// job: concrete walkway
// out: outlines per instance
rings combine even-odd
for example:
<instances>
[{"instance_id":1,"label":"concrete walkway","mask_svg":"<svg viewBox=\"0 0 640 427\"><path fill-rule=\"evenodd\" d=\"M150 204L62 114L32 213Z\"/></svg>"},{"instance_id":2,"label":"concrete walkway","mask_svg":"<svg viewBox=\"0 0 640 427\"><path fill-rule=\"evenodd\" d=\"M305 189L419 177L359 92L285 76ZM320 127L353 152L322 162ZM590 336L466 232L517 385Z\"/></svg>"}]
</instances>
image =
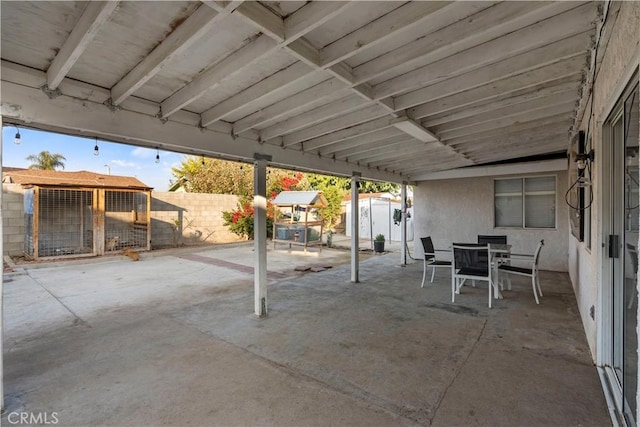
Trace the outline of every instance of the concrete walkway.
<instances>
[{"instance_id":1,"label":"concrete walkway","mask_svg":"<svg viewBox=\"0 0 640 427\"><path fill-rule=\"evenodd\" d=\"M398 254L362 255L361 284L349 283L349 253L325 248L321 252L269 249L269 318L259 320L252 315L253 303L252 252L250 243L206 249L144 254L138 264L120 256L109 259L48 265L5 275L5 383L7 409L1 422L8 426L8 415L17 412L55 414L61 426L119 425L151 426L160 425L388 426L407 425L460 426L601 426L610 424L600 384L589 353L570 284L565 274L542 272L543 300L537 307L526 280L513 279L514 288L490 310L486 306L486 287L468 288L451 305L449 273L439 270L434 284L421 289L422 263L398 267ZM331 269L316 273L293 271L297 265L333 265Z\"/></svg>"}]
</instances>

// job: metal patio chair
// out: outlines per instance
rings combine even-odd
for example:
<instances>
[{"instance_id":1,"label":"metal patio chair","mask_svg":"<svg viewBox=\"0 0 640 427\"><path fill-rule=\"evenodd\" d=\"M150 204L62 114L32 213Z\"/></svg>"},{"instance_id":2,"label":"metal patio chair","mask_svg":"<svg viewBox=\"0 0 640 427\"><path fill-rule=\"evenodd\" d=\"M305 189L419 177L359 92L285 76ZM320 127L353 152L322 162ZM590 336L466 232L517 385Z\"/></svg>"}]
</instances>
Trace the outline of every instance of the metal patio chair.
<instances>
[{"instance_id":1,"label":"metal patio chair","mask_svg":"<svg viewBox=\"0 0 640 427\"><path fill-rule=\"evenodd\" d=\"M532 281L532 287L536 303L539 304L539 299L538 295L543 296L540 285L539 278L538 263L541 250L545 240L541 240L536 249L535 254L509 254L503 259L510 262L508 263L501 263L498 267L498 274L503 272L506 273L530 277ZM510 265L511 261L523 262L527 264L527 267L522 267ZM509 289L511 288L510 281L509 282Z\"/></svg>"},{"instance_id":2,"label":"metal patio chair","mask_svg":"<svg viewBox=\"0 0 640 427\"><path fill-rule=\"evenodd\" d=\"M459 293L466 280L471 280L475 287L475 280L488 282L488 307L492 308L492 290L493 286L492 277L492 271L490 259L489 245L466 244L462 243L455 243L452 245L453 251L452 276L452 302L455 303L455 295Z\"/></svg>"},{"instance_id":3,"label":"metal patio chair","mask_svg":"<svg viewBox=\"0 0 640 427\"><path fill-rule=\"evenodd\" d=\"M445 260L437 259L436 252L444 252L451 253L447 250L434 249L433 243L431 237L428 237L424 237L419 240L421 240L424 252L423 261L423 275L421 287L424 287L427 272L427 268L430 267L432 268L431 282L433 282L435 274L436 268L444 267L445 268L451 268L451 261Z\"/></svg>"}]
</instances>

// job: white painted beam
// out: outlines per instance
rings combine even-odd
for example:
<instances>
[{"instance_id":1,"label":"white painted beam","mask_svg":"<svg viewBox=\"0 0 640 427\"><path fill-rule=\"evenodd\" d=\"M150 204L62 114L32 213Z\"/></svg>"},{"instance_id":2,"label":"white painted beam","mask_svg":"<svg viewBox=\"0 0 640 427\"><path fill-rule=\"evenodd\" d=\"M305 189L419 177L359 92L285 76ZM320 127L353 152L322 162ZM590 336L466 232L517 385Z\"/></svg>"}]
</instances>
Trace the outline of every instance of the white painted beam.
<instances>
[{"instance_id":1,"label":"white painted beam","mask_svg":"<svg viewBox=\"0 0 640 427\"><path fill-rule=\"evenodd\" d=\"M392 127L390 128L386 128L379 131L364 134L348 138L336 143L329 145L318 150L318 152L325 156L334 156L346 150L357 150L364 146L367 146L398 137L405 139L407 138L404 133Z\"/></svg>"},{"instance_id":2,"label":"white painted beam","mask_svg":"<svg viewBox=\"0 0 640 427\"><path fill-rule=\"evenodd\" d=\"M304 35L331 19L349 6L349 2L312 2L284 20L277 16L257 2L249 2L242 5L235 10L234 14L255 27L277 42L276 48L285 48L304 63L317 70L320 61L319 52L304 40L298 40ZM201 122L206 126L225 117L242 108L259 97L268 94L262 92L260 88L266 86L266 82L255 89L245 91L244 96L233 97L219 105L215 106L203 113ZM250 95L256 95L252 100ZM282 91L287 85L283 84Z\"/></svg>"},{"instance_id":3,"label":"white painted beam","mask_svg":"<svg viewBox=\"0 0 640 427\"><path fill-rule=\"evenodd\" d=\"M404 135L395 136L391 138L387 138L365 144L355 146L342 150L337 151L332 155L336 159L348 159L348 161L353 162L359 160L358 156L369 155L376 152L381 149L391 153L396 147L413 143L416 144L416 140L403 134Z\"/></svg>"},{"instance_id":4,"label":"white painted beam","mask_svg":"<svg viewBox=\"0 0 640 427\"><path fill-rule=\"evenodd\" d=\"M464 159L454 160L456 159L448 161L440 161L433 163L419 165L415 167L404 168L402 170L407 169L410 180L414 181L413 176L430 172L442 171L443 170L454 169L471 166L475 164L472 160Z\"/></svg>"},{"instance_id":5,"label":"white painted beam","mask_svg":"<svg viewBox=\"0 0 640 427\"><path fill-rule=\"evenodd\" d=\"M251 161L256 152L273 156L272 164L320 173L350 176L352 171L357 170L367 179L394 182L400 182L405 178L400 175L382 172L352 165L344 162L317 156L310 156L296 150L283 150L281 147L269 144L259 144L256 140L240 137L234 138L228 133L217 132L170 120L163 124L158 118L151 114L145 114L122 109L112 112L101 103L63 95L51 100L37 87L30 87L2 80L2 98L0 102L0 113L8 122L19 123L28 123L32 128L86 137L99 136L101 139L153 148L157 147L183 153L198 154L235 160ZM84 94L91 94L90 85L82 84ZM97 91L105 89L94 87Z\"/></svg>"},{"instance_id":6,"label":"white painted beam","mask_svg":"<svg viewBox=\"0 0 640 427\"><path fill-rule=\"evenodd\" d=\"M416 181L423 181L464 178L499 176L518 174L523 174L565 171L568 169L568 159L557 159L553 160L530 162L523 162L510 164L490 166L480 166L430 173L421 174L412 176L412 179Z\"/></svg>"},{"instance_id":7,"label":"white painted beam","mask_svg":"<svg viewBox=\"0 0 640 427\"><path fill-rule=\"evenodd\" d=\"M572 113L575 107L575 100L570 100L565 103L526 112L522 114L517 114L507 117L479 124L475 126L466 128L451 130L444 130L438 134L443 139L448 139L477 134L489 130L508 127L523 122L536 120L549 117L556 117Z\"/></svg>"},{"instance_id":8,"label":"white painted beam","mask_svg":"<svg viewBox=\"0 0 640 427\"><path fill-rule=\"evenodd\" d=\"M267 10L261 10L260 14L252 12L245 13L246 7L245 3L235 11L244 20L275 40L279 45L295 57L311 66L317 70L322 70L353 87L351 68L345 63L338 63L331 67L321 67L321 52L301 37L340 13L345 9L350 7L350 3L334 2L311 2L291 16L284 25L290 25L290 37L286 38L279 33L278 17ZM372 92L367 85L361 85L357 88L352 87L353 91L367 101L373 101L389 112L392 116L396 117L392 100L373 100ZM268 17L258 16L272 14Z\"/></svg>"},{"instance_id":9,"label":"white painted beam","mask_svg":"<svg viewBox=\"0 0 640 427\"><path fill-rule=\"evenodd\" d=\"M344 115L301 130L284 136L282 141L284 148L306 140L334 132L350 126L356 125L387 115L387 112L378 105L374 104L363 108L358 111Z\"/></svg>"},{"instance_id":10,"label":"white painted beam","mask_svg":"<svg viewBox=\"0 0 640 427\"><path fill-rule=\"evenodd\" d=\"M398 170L421 171L431 170L433 171L440 170L451 167L450 165L459 165L453 167L458 167L461 165L472 165L476 163L472 160L452 152L449 153L445 152L435 152L430 155L417 158L404 159L401 161L378 162L378 169L388 171ZM372 164L371 167L376 167L376 164Z\"/></svg>"},{"instance_id":11,"label":"white painted beam","mask_svg":"<svg viewBox=\"0 0 640 427\"><path fill-rule=\"evenodd\" d=\"M375 20L340 39L321 50L322 66L327 67L335 64L357 54L362 50L371 48L384 41L394 37L399 32L405 32L416 31L417 27L428 26L432 21L436 23L439 16L437 12L451 4L450 2L420 2L408 3Z\"/></svg>"},{"instance_id":12,"label":"white painted beam","mask_svg":"<svg viewBox=\"0 0 640 427\"><path fill-rule=\"evenodd\" d=\"M585 32L585 23L593 19L593 5L587 4L564 13L486 43L476 48L461 52L379 84L374 87L376 100L420 87L433 84L446 79L519 54L571 36Z\"/></svg>"},{"instance_id":13,"label":"white painted beam","mask_svg":"<svg viewBox=\"0 0 640 427\"><path fill-rule=\"evenodd\" d=\"M456 150L469 153L486 151L492 151L494 152L516 147L524 147L537 145L546 142L552 142L556 143L559 141L566 142L568 134L568 128L563 128L557 127L549 130L543 129L539 129L527 135L520 135L519 137L511 136L501 138L497 138L493 144L487 140L475 143L471 142L453 146Z\"/></svg>"},{"instance_id":14,"label":"white painted beam","mask_svg":"<svg viewBox=\"0 0 640 427\"><path fill-rule=\"evenodd\" d=\"M561 61L493 82L487 83L462 92L429 102L425 102L418 107L408 110L408 116L413 117L423 117L434 114L442 113L451 110L487 102L504 96L509 93L526 90L538 85L553 84L559 80L575 80L581 73L584 62L584 56L576 56ZM420 95L420 102L424 101ZM413 104L412 100L407 104ZM396 100L396 102L405 100Z\"/></svg>"},{"instance_id":15,"label":"white painted beam","mask_svg":"<svg viewBox=\"0 0 640 427\"><path fill-rule=\"evenodd\" d=\"M361 135L367 135L367 134L391 127L391 119L387 117L383 117L353 126L349 127L329 134L307 140L302 143L304 151L311 151L334 144L349 138Z\"/></svg>"},{"instance_id":16,"label":"white painted beam","mask_svg":"<svg viewBox=\"0 0 640 427\"><path fill-rule=\"evenodd\" d=\"M489 163L497 161L502 161L529 156L541 155L566 151L567 141L558 143L556 142L546 142L531 146L526 147L526 151L521 148L523 147L514 147L499 151L487 151L479 153L470 153L469 157L477 163L475 164Z\"/></svg>"},{"instance_id":17,"label":"white painted beam","mask_svg":"<svg viewBox=\"0 0 640 427\"><path fill-rule=\"evenodd\" d=\"M409 118L405 116L392 121L393 126L411 136L423 142L427 142L437 140L437 138L434 133L424 127L420 124Z\"/></svg>"},{"instance_id":18,"label":"white painted beam","mask_svg":"<svg viewBox=\"0 0 640 427\"><path fill-rule=\"evenodd\" d=\"M118 5L118 1L93 1L88 3L85 9L68 37L53 60L47 71L47 84L50 90L55 90L81 55L91 42L102 26L107 21Z\"/></svg>"},{"instance_id":19,"label":"white painted beam","mask_svg":"<svg viewBox=\"0 0 640 427\"><path fill-rule=\"evenodd\" d=\"M564 63L572 58L578 58L578 62L585 63L584 59L589 45L590 34L586 32L577 35L489 65L475 70L443 81L399 96L395 98L395 105L399 108L405 109L426 102L431 102L440 98L470 90L482 85L514 77L535 69L543 69L554 72L560 65L554 68L554 64ZM574 71L582 67L574 62L576 67Z\"/></svg>"},{"instance_id":20,"label":"white painted beam","mask_svg":"<svg viewBox=\"0 0 640 427\"><path fill-rule=\"evenodd\" d=\"M366 164L378 166L383 165L395 165L402 164L409 160L414 160L417 156L422 158L436 155L451 156L452 150L445 147L414 141L413 144L409 143L405 143L402 148L392 146L383 148L370 152L350 157L349 162L355 162L362 165Z\"/></svg>"},{"instance_id":21,"label":"white painted beam","mask_svg":"<svg viewBox=\"0 0 640 427\"><path fill-rule=\"evenodd\" d=\"M480 124L517 115L523 117L529 112L533 112L542 108L550 108L557 105L565 104L568 102L576 102L578 98L578 92L573 90L569 92L561 92L540 98L529 100L513 105L509 105L499 108L463 118L446 122L432 128L435 132L440 133L457 129L461 129L471 127L475 127Z\"/></svg>"},{"instance_id":22,"label":"white painted beam","mask_svg":"<svg viewBox=\"0 0 640 427\"><path fill-rule=\"evenodd\" d=\"M505 95L493 101L479 104L474 106L461 108L456 110L428 116L427 119L421 121L421 124L427 128L478 115L487 112L497 110L504 107L515 106L528 101L545 97L559 93L577 94L579 89L579 81L574 80L565 83L543 86L539 85L535 90L531 90L514 95L510 94Z\"/></svg>"},{"instance_id":23,"label":"white painted beam","mask_svg":"<svg viewBox=\"0 0 640 427\"><path fill-rule=\"evenodd\" d=\"M548 128L541 128L513 133L509 133L493 138L480 139L469 141L462 143L448 144L456 150L464 150L470 148L480 148L496 150L516 144L525 144L537 141L541 139L552 139L557 138L559 134L566 137L568 130L568 126L565 121L561 126L556 126Z\"/></svg>"},{"instance_id":24,"label":"white painted beam","mask_svg":"<svg viewBox=\"0 0 640 427\"><path fill-rule=\"evenodd\" d=\"M162 117L165 118L169 116L197 99L207 91L230 80L239 74L243 69L260 60L272 52L277 46L275 42L269 37L262 35L255 40L247 44L219 63L216 64L198 76L188 84L165 100L161 104Z\"/></svg>"},{"instance_id":25,"label":"white painted beam","mask_svg":"<svg viewBox=\"0 0 640 427\"><path fill-rule=\"evenodd\" d=\"M348 159L349 162L369 161L369 159L376 159L382 155L394 158L400 155L407 150L414 152L422 150L429 150L434 148L405 135L396 137L383 141L379 141L371 144L337 152L335 156L336 159Z\"/></svg>"},{"instance_id":26,"label":"white painted beam","mask_svg":"<svg viewBox=\"0 0 640 427\"><path fill-rule=\"evenodd\" d=\"M247 106L249 104L258 102L261 98L272 97L277 93L285 91L290 87L306 78L312 70L309 66L301 62L297 62L283 70L279 71L255 84L241 92L214 106L201 114L201 120L202 126L207 126L232 114Z\"/></svg>"},{"instance_id":27,"label":"white painted beam","mask_svg":"<svg viewBox=\"0 0 640 427\"><path fill-rule=\"evenodd\" d=\"M547 117L540 119L528 121L516 124L512 124L507 127L493 129L476 133L472 135L453 138L443 138L442 141L448 145L457 146L455 145L471 142L487 140L494 140L505 137L507 138L513 135L517 135L528 132L531 133L536 132L540 129L545 128L549 128L553 129L564 126L568 130L572 114L566 114L564 115Z\"/></svg>"},{"instance_id":28,"label":"white painted beam","mask_svg":"<svg viewBox=\"0 0 640 427\"><path fill-rule=\"evenodd\" d=\"M311 105L318 105L326 99L334 100L346 96L344 84L335 79L329 79L260 110L233 123L234 133L239 134L268 122L277 121L287 116L291 116L297 112L305 109Z\"/></svg>"},{"instance_id":29,"label":"white painted beam","mask_svg":"<svg viewBox=\"0 0 640 427\"><path fill-rule=\"evenodd\" d=\"M261 130L260 135L263 140L268 140L278 136L285 135L300 129L308 127L357 110L366 105L366 101L354 94L347 94L347 96L335 101L321 106L305 113L300 114Z\"/></svg>"},{"instance_id":30,"label":"white painted beam","mask_svg":"<svg viewBox=\"0 0 640 427\"><path fill-rule=\"evenodd\" d=\"M547 3L537 2L505 2L497 5L487 2L482 2L478 5L470 2L463 10L460 2L455 6L463 12L458 16L459 20L451 25L443 26L436 25L434 31L426 36L410 42L394 50L384 54L355 68L353 72L356 82L368 81L383 75L390 76L403 74L471 48L532 24L566 10L575 7L564 2ZM484 8L478 11L478 7Z\"/></svg>"},{"instance_id":31,"label":"white painted beam","mask_svg":"<svg viewBox=\"0 0 640 427\"><path fill-rule=\"evenodd\" d=\"M147 55L117 83L111 88L111 97L114 105L118 105L163 69L166 64L183 54L190 46L206 34L225 17L226 13L219 13L204 5L202 5Z\"/></svg>"},{"instance_id":32,"label":"white painted beam","mask_svg":"<svg viewBox=\"0 0 640 427\"><path fill-rule=\"evenodd\" d=\"M330 21L340 14L347 12L347 9L351 7L362 7L355 2L342 1L316 1L309 2L303 7L288 17L284 20L285 40L289 42L296 40L312 31Z\"/></svg>"},{"instance_id":33,"label":"white painted beam","mask_svg":"<svg viewBox=\"0 0 640 427\"><path fill-rule=\"evenodd\" d=\"M285 40L285 35L284 20L269 10L259 2L255 1L248 1L240 5L234 12L234 16L238 17L245 22L258 27L262 33L274 40L281 42Z\"/></svg>"}]
</instances>

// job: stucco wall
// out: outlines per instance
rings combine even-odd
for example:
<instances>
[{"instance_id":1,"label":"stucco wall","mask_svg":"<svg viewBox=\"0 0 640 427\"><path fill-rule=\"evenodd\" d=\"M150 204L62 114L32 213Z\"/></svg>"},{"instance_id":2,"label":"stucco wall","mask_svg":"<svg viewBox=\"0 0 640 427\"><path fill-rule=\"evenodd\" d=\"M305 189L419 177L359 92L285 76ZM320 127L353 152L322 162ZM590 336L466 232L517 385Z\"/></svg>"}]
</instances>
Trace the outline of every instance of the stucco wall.
<instances>
[{"instance_id":1,"label":"stucco wall","mask_svg":"<svg viewBox=\"0 0 640 427\"><path fill-rule=\"evenodd\" d=\"M533 253L540 239L545 239L545 245L541 253L540 268L544 270L568 271L568 248L567 235L569 231L567 206L564 201L564 194L566 190L567 172L542 174L556 176L557 193L556 198L556 228L547 230L537 229L494 228L494 179L489 177L463 178L420 182L414 189L414 221L415 233L414 250L419 255L423 253L419 237L431 236L436 248L445 248L454 242L477 242L477 234L497 234L506 235L515 253ZM515 176L500 176L500 178L519 177ZM534 174L528 174L524 176L537 176Z\"/></svg>"},{"instance_id":2,"label":"stucco wall","mask_svg":"<svg viewBox=\"0 0 640 427\"><path fill-rule=\"evenodd\" d=\"M23 194L21 185L17 184L3 184L3 198L2 202L3 218L3 249L5 255L16 256L22 255L24 251L24 242L25 224L24 213Z\"/></svg>"},{"instance_id":3,"label":"stucco wall","mask_svg":"<svg viewBox=\"0 0 640 427\"><path fill-rule=\"evenodd\" d=\"M640 5L636 2L621 2L620 9L601 63L594 87L594 95L593 116L588 130L590 106L587 106L587 111L579 128L591 136L592 147L595 151L594 171L592 176L594 197L591 219L592 241L590 249L569 234L570 248L569 255L570 265L569 269L585 331L594 359L596 359L597 341L597 324L600 314L600 307L598 303L599 289L603 285L602 270L604 255L602 247L605 233L602 228L602 212L609 207L602 204L602 170L599 163L604 157L601 128L623 88L627 85L632 71L638 67L637 59L640 52ZM593 306L594 316L590 315Z\"/></svg>"},{"instance_id":4,"label":"stucco wall","mask_svg":"<svg viewBox=\"0 0 640 427\"><path fill-rule=\"evenodd\" d=\"M152 248L203 244L232 242L240 240L238 236L232 233L223 224L222 212L234 210L237 206L238 198L233 195L207 194L178 192L153 192L151 205L152 229Z\"/></svg>"}]
</instances>

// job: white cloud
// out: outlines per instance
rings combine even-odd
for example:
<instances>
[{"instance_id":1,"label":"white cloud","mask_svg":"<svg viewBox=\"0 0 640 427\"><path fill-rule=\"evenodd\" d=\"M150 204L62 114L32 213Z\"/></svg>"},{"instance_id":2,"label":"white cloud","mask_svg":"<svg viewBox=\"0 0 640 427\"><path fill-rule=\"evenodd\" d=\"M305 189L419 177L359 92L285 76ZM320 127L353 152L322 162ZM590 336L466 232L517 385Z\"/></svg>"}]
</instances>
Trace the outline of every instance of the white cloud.
<instances>
[{"instance_id":1,"label":"white cloud","mask_svg":"<svg viewBox=\"0 0 640 427\"><path fill-rule=\"evenodd\" d=\"M131 156L143 159L155 158L156 150L151 149L142 147L138 147L131 151Z\"/></svg>"},{"instance_id":2,"label":"white cloud","mask_svg":"<svg viewBox=\"0 0 640 427\"><path fill-rule=\"evenodd\" d=\"M123 160L115 159L117 160L111 160L112 163L118 166L126 168L130 168L141 169L140 165L134 162L131 162Z\"/></svg>"}]
</instances>

